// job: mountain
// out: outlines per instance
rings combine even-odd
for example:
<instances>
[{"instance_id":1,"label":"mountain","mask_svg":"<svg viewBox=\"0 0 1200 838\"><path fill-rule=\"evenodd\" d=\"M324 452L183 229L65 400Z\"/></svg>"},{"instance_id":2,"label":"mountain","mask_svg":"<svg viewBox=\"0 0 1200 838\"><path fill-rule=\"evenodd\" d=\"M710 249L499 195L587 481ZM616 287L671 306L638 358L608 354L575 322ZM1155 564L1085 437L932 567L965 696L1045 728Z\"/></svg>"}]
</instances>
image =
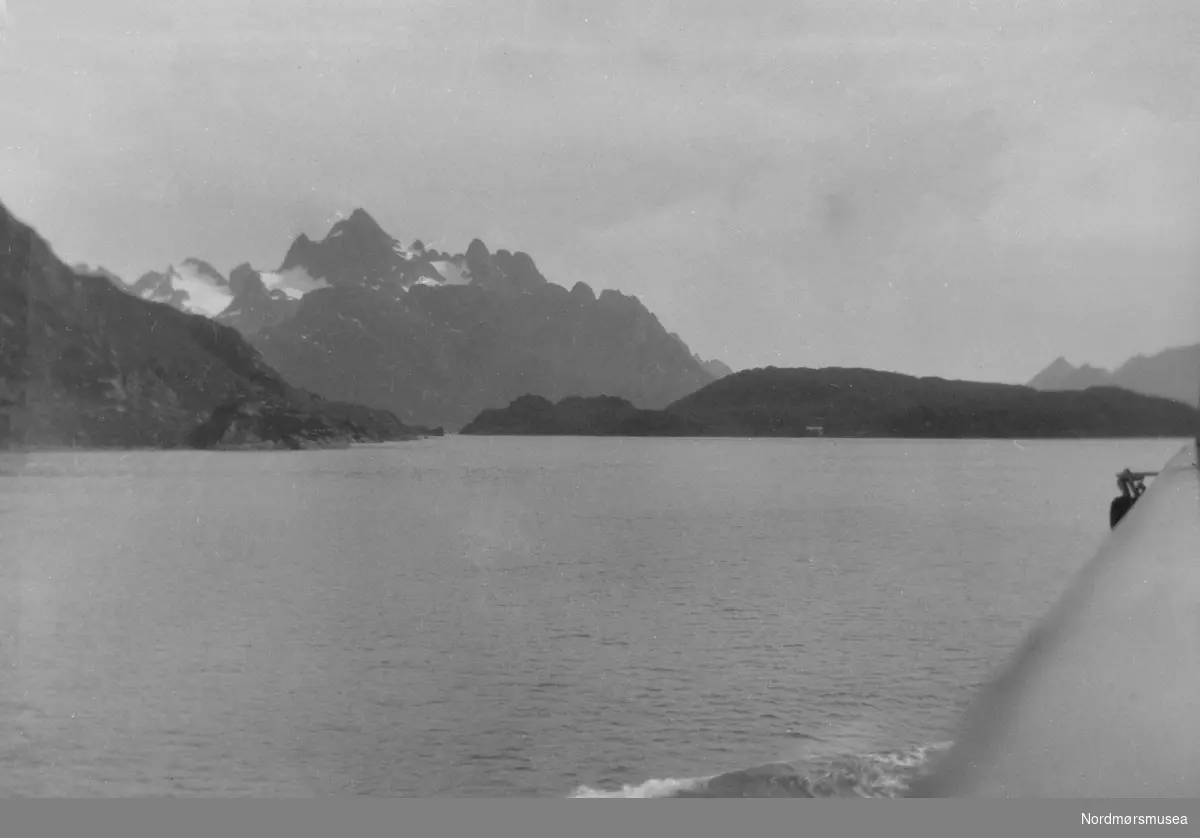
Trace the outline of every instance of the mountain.
<instances>
[{"instance_id":1,"label":"mountain","mask_svg":"<svg viewBox=\"0 0 1200 838\"><path fill-rule=\"evenodd\" d=\"M233 297L228 281L208 263L194 258L187 258L178 267L169 265L165 272L147 272L128 288L129 292L140 299L167 304L183 312L215 317L227 308Z\"/></svg>"},{"instance_id":2,"label":"mountain","mask_svg":"<svg viewBox=\"0 0 1200 838\"><path fill-rule=\"evenodd\" d=\"M247 445L295 447L400 438L413 433L389 412L326 401L287 383L234 329L132 295L117 288L108 277L76 274L56 257L47 243L0 204L0 446L201 446ZM199 262L185 266L194 275L207 275L210 268Z\"/></svg>"},{"instance_id":3,"label":"mountain","mask_svg":"<svg viewBox=\"0 0 1200 838\"><path fill-rule=\"evenodd\" d=\"M638 300L609 290L596 297L585 285L570 292L550 282L519 294L474 283L470 285L433 288L417 285L397 299L363 289L333 288L306 296L294 318L251 336L265 358L297 383L328 396L387 407L409 422L459 426L484 408L534 390L556 397L578 394L612 393L652 406L662 406L712 380L688 352L682 351Z\"/></svg>"},{"instance_id":4,"label":"mountain","mask_svg":"<svg viewBox=\"0 0 1200 838\"><path fill-rule=\"evenodd\" d=\"M1149 357L1137 355L1112 372L1087 365L1076 367L1060 357L1031 379L1028 386L1041 390L1078 390L1096 386L1118 387L1147 395L1159 396L1194 405L1200 400L1200 344L1168 349Z\"/></svg>"},{"instance_id":5,"label":"mountain","mask_svg":"<svg viewBox=\"0 0 1200 838\"><path fill-rule=\"evenodd\" d=\"M301 272L315 283L336 287L363 287L378 290L406 290L416 281L426 277L439 283L445 280L429 264L423 249L419 252L406 248L385 232L367 212L360 208L353 211L350 216L337 222L323 240L316 243L303 234L296 239L288 251L280 268L280 273Z\"/></svg>"},{"instance_id":6,"label":"mountain","mask_svg":"<svg viewBox=\"0 0 1200 838\"><path fill-rule=\"evenodd\" d=\"M1077 367L1067 362L1065 358L1059 357L1047 367L1036 375L1029 381L1028 386L1040 390L1080 390L1095 386L1112 386L1112 376L1109 371L1088 365Z\"/></svg>"},{"instance_id":7,"label":"mountain","mask_svg":"<svg viewBox=\"0 0 1200 838\"><path fill-rule=\"evenodd\" d=\"M1029 387L916 377L864 369L781 369L772 367L733 373L657 411L639 410L626 403L602 399L552 402L536 396L524 396L502 409L484 411L461 431L465 434L551 434L705 436L803 436L941 438L1036 438L1192 436L1200 422L1200 412L1171 400L1106 387L1072 392L1040 392Z\"/></svg>"},{"instance_id":8,"label":"mountain","mask_svg":"<svg viewBox=\"0 0 1200 838\"><path fill-rule=\"evenodd\" d=\"M459 427L484 408L533 391L556 397L610 393L647 407L661 407L713 380L700 361L635 298L608 289L598 296L587 284L577 283L570 291L545 279L529 254L502 249L492 253L481 240L472 240L464 253L451 255L428 249L418 241L404 248L362 210L357 210L318 242L301 235L291 246L278 273L299 272L320 286L303 294L294 312L282 312L279 299L263 305L253 317L245 316L241 292L219 320L241 328L270 364L295 383L326 396L388 408L410 423Z\"/></svg>"},{"instance_id":9,"label":"mountain","mask_svg":"<svg viewBox=\"0 0 1200 838\"><path fill-rule=\"evenodd\" d=\"M385 407L414 424L459 426L487 407L533 390L554 397L611 393L646 407L661 407L730 371L718 361L704 362L676 335L670 334L638 300L608 289L599 295L580 282L569 291L547 280L526 252L492 251L479 239L471 240L465 252L451 255L415 241L405 247L363 210L358 208L318 241L302 234L293 241L277 270L263 271L241 264L225 279L208 265L193 259L163 273L150 273L128 288L135 295L208 316L243 333L285 378L324 396Z\"/></svg>"}]
</instances>

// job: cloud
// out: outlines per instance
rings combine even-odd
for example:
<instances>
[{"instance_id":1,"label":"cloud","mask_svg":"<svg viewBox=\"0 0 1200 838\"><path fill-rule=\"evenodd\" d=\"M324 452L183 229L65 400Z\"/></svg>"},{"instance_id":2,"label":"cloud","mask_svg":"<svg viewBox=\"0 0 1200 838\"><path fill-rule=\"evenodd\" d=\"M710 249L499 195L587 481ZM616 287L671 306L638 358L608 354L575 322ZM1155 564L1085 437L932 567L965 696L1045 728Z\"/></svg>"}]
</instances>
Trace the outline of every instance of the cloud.
<instances>
[{"instance_id":1,"label":"cloud","mask_svg":"<svg viewBox=\"0 0 1200 838\"><path fill-rule=\"evenodd\" d=\"M1021 379L1059 353L1093 361L1195 338L1194 277L1200 209L1200 60L1192 47L1200 35L1200 7L1188 0L1164 0L1154 8L1110 0L1059 0L1054 3L894 3L881 0L697 0L687 3L443 0L437 3L328 0L188 3L124 0L102 4L46 0L22 10L22 26L7 35L0 98L7 147L0 147L0 194L73 256L130 274L195 253L219 264L276 264L294 234L324 235L332 210L364 205L394 234L460 248L475 235L530 252L549 278L636 292L698 351L735 363L858 363L926 372ZM1135 329L1121 326L1129 311L1140 313Z\"/></svg>"}]
</instances>

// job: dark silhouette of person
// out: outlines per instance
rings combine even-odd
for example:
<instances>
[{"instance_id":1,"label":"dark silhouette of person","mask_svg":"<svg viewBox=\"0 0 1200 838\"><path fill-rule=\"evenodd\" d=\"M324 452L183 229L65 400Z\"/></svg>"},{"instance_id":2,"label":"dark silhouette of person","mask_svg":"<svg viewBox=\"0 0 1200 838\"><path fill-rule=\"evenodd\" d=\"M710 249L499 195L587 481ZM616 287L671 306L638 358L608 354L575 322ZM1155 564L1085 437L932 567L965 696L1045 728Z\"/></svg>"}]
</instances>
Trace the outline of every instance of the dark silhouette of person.
<instances>
[{"instance_id":1,"label":"dark silhouette of person","mask_svg":"<svg viewBox=\"0 0 1200 838\"><path fill-rule=\"evenodd\" d=\"M1115 497L1110 506L1110 528L1115 528L1122 519L1134 505L1145 489L1140 476L1134 474L1127 469L1121 473L1117 475L1117 484L1121 492L1121 496Z\"/></svg>"}]
</instances>

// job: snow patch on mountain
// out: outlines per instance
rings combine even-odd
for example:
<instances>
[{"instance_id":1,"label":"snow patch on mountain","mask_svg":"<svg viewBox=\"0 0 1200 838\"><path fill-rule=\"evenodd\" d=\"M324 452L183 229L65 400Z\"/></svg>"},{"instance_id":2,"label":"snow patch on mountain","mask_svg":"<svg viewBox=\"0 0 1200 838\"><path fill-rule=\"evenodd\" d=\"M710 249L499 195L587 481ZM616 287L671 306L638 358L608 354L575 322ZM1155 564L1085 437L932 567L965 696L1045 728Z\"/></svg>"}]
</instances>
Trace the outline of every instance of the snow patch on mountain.
<instances>
[{"instance_id":1,"label":"snow patch on mountain","mask_svg":"<svg viewBox=\"0 0 1200 838\"><path fill-rule=\"evenodd\" d=\"M465 265L447 260L440 260L429 263L434 270L444 278L444 285L468 285L471 281L471 276Z\"/></svg>"},{"instance_id":2,"label":"snow patch on mountain","mask_svg":"<svg viewBox=\"0 0 1200 838\"><path fill-rule=\"evenodd\" d=\"M196 259L187 259L177 267L172 264L164 273L150 272L128 287L131 292L142 299L167 304L186 312L210 317L214 317L226 309L234 297L227 280L208 264Z\"/></svg>"},{"instance_id":3,"label":"snow patch on mountain","mask_svg":"<svg viewBox=\"0 0 1200 838\"><path fill-rule=\"evenodd\" d=\"M425 251L423 245L416 247L405 247L397 242L393 246L393 251L403 259L407 261L413 261L424 257ZM421 245L418 241L414 245Z\"/></svg>"},{"instance_id":4,"label":"snow patch on mountain","mask_svg":"<svg viewBox=\"0 0 1200 838\"><path fill-rule=\"evenodd\" d=\"M233 299L233 295L223 277L214 276L195 260L187 260L169 273L169 281L173 290L183 292L187 296L182 305L188 312L213 317L225 310Z\"/></svg>"},{"instance_id":5,"label":"snow patch on mountain","mask_svg":"<svg viewBox=\"0 0 1200 838\"><path fill-rule=\"evenodd\" d=\"M313 279L303 267L294 267L281 271L260 273L261 280L268 291L282 291L289 299L299 299L312 291L329 287L329 283L321 278Z\"/></svg>"}]
</instances>

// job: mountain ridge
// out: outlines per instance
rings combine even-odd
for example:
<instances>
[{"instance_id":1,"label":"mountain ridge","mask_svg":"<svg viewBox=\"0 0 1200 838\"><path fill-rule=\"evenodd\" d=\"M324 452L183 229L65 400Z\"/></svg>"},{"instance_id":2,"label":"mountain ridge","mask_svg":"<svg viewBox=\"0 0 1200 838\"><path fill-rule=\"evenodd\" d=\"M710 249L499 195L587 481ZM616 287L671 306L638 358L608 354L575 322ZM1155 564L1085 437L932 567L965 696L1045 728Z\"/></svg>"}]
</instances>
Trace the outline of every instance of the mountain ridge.
<instances>
[{"instance_id":1,"label":"mountain ridge","mask_svg":"<svg viewBox=\"0 0 1200 838\"><path fill-rule=\"evenodd\" d=\"M1106 370L1086 364L1076 367L1061 356L1038 373L1028 382L1028 386L1045 391L1074 391L1096 386L1111 386L1146 395L1168 398L1194 406L1200 404L1200 343L1165 349L1152 355L1138 354L1122 363L1116 370Z\"/></svg>"},{"instance_id":2,"label":"mountain ridge","mask_svg":"<svg viewBox=\"0 0 1200 838\"><path fill-rule=\"evenodd\" d=\"M722 362L698 357L635 298L607 288L597 295L587 283L577 282L569 290L547 280L528 253L503 249L492 252L480 238L472 239L463 253L449 254L427 247L418 239L406 248L361 207L336 221L319 241L302 232L292 240L278 268L264 271L242 262L226 277L196 258L144 276L128 288L139 296L210 317L241 332L289 381L330 398L371 404L391 411L415 425L459 426L489 405L532 388L557 396L610 391L646 407L659 407L731 371Z\"/></svg>"},{"instance_id":3,"label":"mountain ridge","mask_svg":"<svg viewBox=\"0 0 1200 838\"><path fill-rule=\"evenodd\" d=\"M495 400L513 397L532 387L557 395L612 391L650 407L660 407L712 380L729 368L696 357L679 337L672 337L638 299L607 288L598 295L586 284L578 281L569 290L547 280L528 253L503 249L492 252L480 238L472 239L463 253L449 255L415 241L405 248L362 208L337 221L320 241L302 233L294 239L278 269L261 272L244 263L233 270L226 286L233 297L215 321L238 328L288 380L327 397L379 406L416 425L459 426Z\"/></svg>"}]
</instances>

